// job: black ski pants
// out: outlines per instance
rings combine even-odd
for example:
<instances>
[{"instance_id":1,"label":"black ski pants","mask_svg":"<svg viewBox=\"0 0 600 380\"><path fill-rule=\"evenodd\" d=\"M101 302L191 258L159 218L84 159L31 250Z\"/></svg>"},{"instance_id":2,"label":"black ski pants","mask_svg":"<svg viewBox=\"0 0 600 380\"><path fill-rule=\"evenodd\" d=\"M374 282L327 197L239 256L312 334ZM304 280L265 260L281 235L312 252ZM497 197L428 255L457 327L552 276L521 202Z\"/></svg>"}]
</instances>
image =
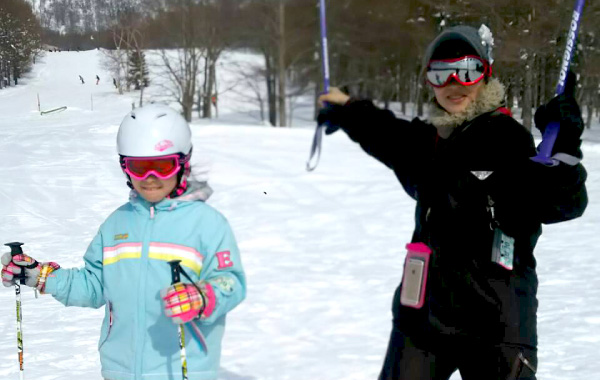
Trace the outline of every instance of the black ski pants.
<instances>
[{"instance_id":1,"label":"black ski pants","mask_svg":"<svg viewBox=\"0 0 600 380\"><path fill-rule=\"evenodd\" d=\"M383 368L378 380L448 380L453 373L458 369L463 380L536 380L535 373L537 366L537 351L534 347L512 344L489 345L464 338L446 337L430 341L412 339L394 327L391 337Z\"/></svg>"}]
</instances>

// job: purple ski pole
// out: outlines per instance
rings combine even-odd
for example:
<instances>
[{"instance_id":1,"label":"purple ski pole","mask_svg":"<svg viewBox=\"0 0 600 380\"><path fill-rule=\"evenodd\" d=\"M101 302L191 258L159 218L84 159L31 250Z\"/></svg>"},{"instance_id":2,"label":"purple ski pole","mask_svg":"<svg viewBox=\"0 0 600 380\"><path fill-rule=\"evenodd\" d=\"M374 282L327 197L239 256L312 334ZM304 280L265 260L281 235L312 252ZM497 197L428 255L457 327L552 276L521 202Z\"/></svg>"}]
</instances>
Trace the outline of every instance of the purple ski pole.
<instances>
[{"instance_id":1,"label":"purple ski pole","mask_svg":"<svg viewBox=\"0 0 600 380\"><path fill-rule=\"evenodd\" d=\"M326 23L326 17L325 0L320 0L320 24L322 47L322 65L324 85L324 92L328 92L330 83L329 69L328 46L327 34Z\"/></svg>"},{"instance_id":2,"label":"purple ski pole","mask_svg":"<svg viewBox=\"0 0 600 380\"><path fill-rule=\"evenodd\" d=\"M578 31L585 0L577 0L574 12L572 18L566 46L561 67L559 80L555 95L561 95L565 90L565 84L573 55L574 55ZM558 161L551 157L553 148L560 128L560 124L556 122L552 122L546 126L543 137L538 149L538 155L531 158L534 161L545 165L552 166L558 165Z\"/></svg>"},{"instance_id":3,"label":"purple ski pole","mask_svg":"<svg viewBox=\"0 0 600 380\"><path fill-rule=\"evenodd\" d=\"M329 92L329 69L328 48L326 24L326 17L325 0L320 0L320 21L321 41L322 55L321 53L324 89L324 93ZM323 130L325 126L318 126L316 128L311 148L310 155L306 168L307 171L311 171L315 169L318 164L320 158L322 141ZM311 163L316 153L316 160L313 167Z\"/></svg>"}]
</instances>

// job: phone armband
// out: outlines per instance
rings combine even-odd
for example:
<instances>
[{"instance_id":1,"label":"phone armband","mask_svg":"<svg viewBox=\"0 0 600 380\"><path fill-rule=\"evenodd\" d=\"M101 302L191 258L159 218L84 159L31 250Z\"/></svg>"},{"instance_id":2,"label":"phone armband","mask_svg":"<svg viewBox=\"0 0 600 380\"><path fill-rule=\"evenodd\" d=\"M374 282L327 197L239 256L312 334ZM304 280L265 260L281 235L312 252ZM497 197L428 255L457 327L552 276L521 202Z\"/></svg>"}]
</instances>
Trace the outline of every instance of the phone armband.
<instances>
[{"instance_id":1,"label":"phone armband","mask_svg":"<svg viewBox=\"0 0 600 380\"><path fill-rule=\"evenodd\" d=\"M400 300L402 305L405 306L419 309L423 306L425 299L426 288L428 273L429 263L432 251L428 246L423 243L410 243L406 245L407 253L405 261Z\"/></svg>"}]
</instances>

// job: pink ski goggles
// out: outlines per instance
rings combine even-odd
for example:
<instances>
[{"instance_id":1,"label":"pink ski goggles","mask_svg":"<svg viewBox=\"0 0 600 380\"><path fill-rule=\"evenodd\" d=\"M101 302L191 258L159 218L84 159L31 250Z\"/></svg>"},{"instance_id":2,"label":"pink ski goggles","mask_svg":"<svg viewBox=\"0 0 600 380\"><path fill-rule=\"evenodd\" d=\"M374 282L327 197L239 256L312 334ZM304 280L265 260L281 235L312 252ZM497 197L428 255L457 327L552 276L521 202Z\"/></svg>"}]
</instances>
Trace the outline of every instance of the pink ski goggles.
<instances>
[{"instance_id":1,"label":"pink ski goggles","mask_svg":"<svg viewBox=\"0 0 600 380\"><path fill-rule=\"evenodd\" d=\"M491 66L484 60L477 56L465 56L460 58L437 60L433 60L429 62L426 73L426 81L431 85L435 87L443 87L448 85L452 79L456 80L459 84L466 86L474 85L482 80L486 75L491 77Z\"/></svg>"},{"instance_id":2,"label":"pink ski goggles","mask_svg":"<svg viewBox=\"0 0 600 380\"><path fill-rule=\"evenodd\" d=\"M163 180L171 178L181 170L183 164L185 164L189 159L189 157L177 154L154 157L121 157L121 165L125 173L126 173L131 177L139 181L144 180L151 175Z\"/></svg>"}]
</instances>

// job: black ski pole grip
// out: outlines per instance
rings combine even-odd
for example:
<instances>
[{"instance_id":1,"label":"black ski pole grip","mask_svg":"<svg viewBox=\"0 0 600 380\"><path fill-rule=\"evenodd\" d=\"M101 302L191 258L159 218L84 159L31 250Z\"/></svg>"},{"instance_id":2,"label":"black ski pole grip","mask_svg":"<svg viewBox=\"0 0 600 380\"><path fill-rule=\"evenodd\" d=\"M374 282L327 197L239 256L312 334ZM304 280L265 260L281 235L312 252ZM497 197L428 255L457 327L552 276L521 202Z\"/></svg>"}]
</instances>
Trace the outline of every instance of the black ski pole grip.
<instances>
[{"instance_id":1,"label":"black ski pole grip","mask_svg":"<svg viewBox=\"0 0 600 380\"><path fill-rule=\"evenodd\" d=\"M180 268L179 264L182 260L172 260L168 262L171 267L172 283L173 284L180 282Z\"/></svg>"},{"instance_id":2,"label":"black ski pole grip","mask_svg":"<svg viewBox=\"0 0 600 380\"><path fill-rule=\"evenodd\" d=\"M24 253L21 246L25 244L24 243L18 242L13 242L4 244L5 246L9 246L11 250L11 256L13 257L20 254L24 254ZM20 283L21 284L25 284L26 277L25 276L24 267L23 269L22 267L21 272L18 276Z\"/></svg>"},{"instance_id":3,"label":"black ski pole grip","mask_svg":"<svg viewBox=\"0 0 600 380\"><path fill-rule=\"evenodd\" d=\"M13 256L24 253L21 247L25 243L17 242L13 242L4 244L5 246L9 246L11 249L11 256Z\"/></svg>"}]
</instances>

